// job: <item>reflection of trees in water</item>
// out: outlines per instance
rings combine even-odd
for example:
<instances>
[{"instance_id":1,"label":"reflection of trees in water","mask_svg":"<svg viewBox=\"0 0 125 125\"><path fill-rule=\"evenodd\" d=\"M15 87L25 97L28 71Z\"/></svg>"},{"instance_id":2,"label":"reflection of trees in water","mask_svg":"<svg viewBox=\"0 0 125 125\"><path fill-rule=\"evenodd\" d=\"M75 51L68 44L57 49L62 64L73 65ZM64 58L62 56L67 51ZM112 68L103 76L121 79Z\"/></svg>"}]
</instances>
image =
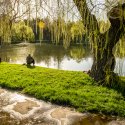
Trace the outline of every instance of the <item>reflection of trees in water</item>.
<instances>
[{"instance_id":1,"label":"reflection of trees in water","mask_svg":"<svg viewBox=\"0 0 125 125\"><path fill-rule=\"evenodd\" d=\"M115 50L115 56L121 58L125 57L125 38L124 40L120 40L120 42L116 45Z\"/></svg>"},{"instance_id":2,"label":"reflection of trees in water","mask_svg":"<svg viewBox=\"0 0 125 125\"><path fill-rule=\"evenodd\" d=\"M83 58L87 57L90 53L89 49L90 50L88 47L85 47L84 49L83 45L75 46L73 46L69 48L66 50L62 47L64 46L56 45L48 44L44 44L40 46L38 45L35 46L35 50L33 55L37 64L38 63L44 62L48 67L52 62L52 61L57 64L54 65L57 65L58 68L62 67L60 65L64 58L66 57L70 59L72 58L78 62L82 61Z\"/></svg>"},{"instance_id":3,"label":"reflection of trees in water","mask_svg":"<svg viewBox=\"0 0 125 125\"><path fill-rule=\"evenodd\" d=\"M2 59L2 61L9 62L15 62L19 61L24 63L25 59L27 55L27 54L31 53L32 55L34 52L34 46L20 46L12 45L9 47L4 47L0 49L0 56Z\"/></svg>"},{"instance_id":4,"label":"reflection of trees in water","mask_svg":"<svg viewBox=\"0 0 125 125\"><path fill-rule=\"evenodd\" d=\"M49 66L52 62L53 60L54 62L54 63L56 62L57 64L54 64L58 66L59 69L60 67L60 65L62 61L63 60L65 55L66 55L66 52L63 47L58 45L58 46L50 44L42 44L41 46L37 45L35 46L35 50L33 55L35 59L36 63L40 63L43 62Z\"/></svg>"},{"instance_id":5,"label":"reflection of trees in water","mask_svg":"<svg viewBox=\"0 0 125 125\"><path fill-rule=\"evenodd\" d=\"M25 63L26 56L29 54L30 54L34 57L36 64L43 63L47 65L49 67L51 64L56 66L60 69L61 68L61 64L64 59L65 58L70 60L72 58L78 62L82 61L82 59L87 57L90 53L90 51L88 47L83 47L83 45L72 46L70 47L66 50L63 46L59 45L45 44L40 45L38 44L28 44L26 45L20 44L16 45L12 45L9 47L4 47L0 49L0 56L2 59L2 61L17 63Z\"/></svg>"},{"instance_id":6,"label":"reflection of trees in water","mask_svg":"<svg viewBox=\"0 0 125 125\"><path fill-rule=\"evenodd\" d=\"M118 58L116 59L117 61L115 69L115 73L116 72L121 76L125 75L124 66L124 61L125 59L123 58L124 59Z\"/></svg>"},{"instance_id":7,"label":"reflection of trees in water","mask_svg":"<svg viewBox=\"0 0 125 125\"><path fill-rule=\"evenodd\" d=\"M70 50L70 56L78 62L80 62L83 58L85 55L85 51L83 47L72 47Z\"/></svg>"},{"instance_id":8,"label":"reflection of trees in water","mask_svg":"<svg viewBox=\"0 0 125 125\"><path fill-rule=\"evenodd\" d=\"M2 60L2 61L6 62L10 62L10 57L6 55L8 54L5 54L1 53L0 56Z\"/></svg>"},{"instance_id":9,"label":"reflection of trees in water","mask_svg":"<svg viewBox=\"0 0 125 125\"><path fill-rule=\"evenodd\" d=\"M125 42L124 41L125 39L121 39L123 40L119 40L121 41L116 45L115 50L115 55L117 59L117 61L115 71L120 75L125 75L124 66L125 60L124 56L125 58Z\"/></svg>"},{"instance_id":10,"label":"reflection of trees in water","mask_svg":"<svg viewBox=\"0 0 125 125\"><path fill-rule=\"evenodd\" d=\"M82 61L84 58L88 57L89 54L90 56L90 50L89 52L90 48L87 46L80 45L78 46L72 46L70 49L70 57L77 61L78 63Z\"/></svg>"}]
</instances>

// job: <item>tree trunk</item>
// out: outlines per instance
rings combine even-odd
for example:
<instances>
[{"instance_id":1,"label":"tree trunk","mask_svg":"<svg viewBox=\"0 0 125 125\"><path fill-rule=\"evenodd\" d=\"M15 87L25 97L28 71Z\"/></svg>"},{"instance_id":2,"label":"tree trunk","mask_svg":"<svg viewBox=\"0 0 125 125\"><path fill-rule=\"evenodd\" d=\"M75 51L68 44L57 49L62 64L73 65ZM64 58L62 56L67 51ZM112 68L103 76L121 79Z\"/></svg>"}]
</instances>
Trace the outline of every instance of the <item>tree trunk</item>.
<instances>
[{"instance_id":1,"label":"tree trunk","mask_svg":"<svg viewBox=\"0 0 125 125\"><path fill-rule=\"evenodd\" d=\"M113 82L116 82L117 78L116 80L117 75L113 72L115 67L115 58L113 54L113 49L116 44L119 40L122 32L123 30L120 23L121 23L119 19L110 19L111 25L110 29L104 34L100 34L99 37L98 42L97 40L97 45L93 47L94 58L93 59L93 63L90 74L91 77L94 78L95 81L102 83L106 83L110 85L110 87Z\"/></svg>"},{"instance_id":2,"label":"tree trunk","mask_svg":"<svg viewBox=\"0 0 125 125\"><path fill-rule=\"evenodd\" d=\"M113 73L115 66L115 58L112 51L114 46L112 43L112 45L109 49L109 46L108 48L106 47L105 49L105 46L102 46L98 44L97 47L98 48L94 48L94 52L93 63L90 74L91 77L95 79L94 80L101 83L105 83L106 81L106 76L108 75L112 75L115 73ZM103 39L101 39L100 44L105 42L103 40ZM113 39L112 42L113 44Z\"/></svg>"}]
</instances>

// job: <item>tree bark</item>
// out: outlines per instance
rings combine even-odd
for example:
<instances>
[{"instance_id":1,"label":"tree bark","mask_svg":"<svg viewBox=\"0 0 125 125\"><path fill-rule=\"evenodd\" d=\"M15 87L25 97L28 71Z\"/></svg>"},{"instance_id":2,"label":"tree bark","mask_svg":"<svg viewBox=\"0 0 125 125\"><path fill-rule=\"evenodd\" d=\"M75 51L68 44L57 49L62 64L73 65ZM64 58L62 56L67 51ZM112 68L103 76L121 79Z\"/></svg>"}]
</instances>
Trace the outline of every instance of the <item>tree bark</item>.
<instances>
[{"instance_id":1,"label":"tree bark","mask_svg":"<svg viewBox=\"0 0 125 125\"><path fill-rule=\"evenodd\" d=\"M118 17L120 18L109 18L110 22L111 22L111 26L109 30L104 34L99 34L99 41L97 41L97 46L93 48L94 52L94 58L93 63L90 74L91 77L95 79L94 80L101 83L105 83L109 84L110 87L113 82L117 82L117 76L114 72L115 64L116 64L114 55L113 54L113 48L115 47L116 43L118 43L121 36L124 30L124 26L123 24L125 21L123 17ZM116 13L115 8L113 8L109 13L110 15L110 13L115 15ZM122 5L122 9L124 10L124 5Z\"/></svg>"},{"instance_id":2,"label":"tree bark","mask_svg":"<svg viewBox=\"0 0 125 125\"><path fill-rule=\"evenodd\" d=\"M110 82L112 81L111 76L115 77L115 74L113 73L115 66L115 58L113 54L113 49L116 44L118 41L120 37L120 31L118 32L112 27L113 28L109 30L111 31L108 31L103 35L100 34L99 40L95 48L95 45L93 48L93 63L90 74L91 77L94 78L95 81L102 83ZM111 79L110 77L109 81L106 81L107 79L107 75L110 75ZM106 38L108 37L108 39ZM107 34L107 37L106 36Z\"/></svg>"}]
</instances>

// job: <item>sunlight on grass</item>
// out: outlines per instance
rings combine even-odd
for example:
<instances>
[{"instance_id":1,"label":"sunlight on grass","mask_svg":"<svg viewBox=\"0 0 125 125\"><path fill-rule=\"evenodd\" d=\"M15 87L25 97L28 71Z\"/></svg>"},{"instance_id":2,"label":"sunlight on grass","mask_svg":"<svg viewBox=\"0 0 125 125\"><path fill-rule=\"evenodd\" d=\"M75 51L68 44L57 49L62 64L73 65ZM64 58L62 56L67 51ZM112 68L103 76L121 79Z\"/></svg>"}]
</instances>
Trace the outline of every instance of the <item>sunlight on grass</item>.
<instances>
[{"instance_id":1,"label":"sunlight on grass","mask_svg":"<svg viewBox=\"0 0 125 125\"><path fill-rule=\"evenodd\" d=\"M123 96L115 90L106 88L107 87L97 86L95 83L88 75L81 72L71 71L66 71L54 69L44 68L43 67L27 68L27 66L23 65L11 64L5 63L1 63L0 66L0 86L16 90L21 90L21 92L26 93L35 97L42 100L49 101L56 104L63 105L76 108L78 111L83 112L87 111L91 112L95 112L113 115L125 116L125 101ZM125 78L122 78L123 81Z\"/></svg>"}]
</instances>

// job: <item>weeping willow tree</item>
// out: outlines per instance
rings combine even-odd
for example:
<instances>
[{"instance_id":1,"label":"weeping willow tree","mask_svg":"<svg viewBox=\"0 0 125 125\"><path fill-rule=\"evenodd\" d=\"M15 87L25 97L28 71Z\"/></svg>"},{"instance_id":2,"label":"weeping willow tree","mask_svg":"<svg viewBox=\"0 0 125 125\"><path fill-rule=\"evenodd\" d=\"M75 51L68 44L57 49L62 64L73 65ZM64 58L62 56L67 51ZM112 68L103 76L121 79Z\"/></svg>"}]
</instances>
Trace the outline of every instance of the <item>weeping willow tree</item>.
<instances>
[{"instance_id":1,"label":"weeping willow tree","mask_svg":"<svg viewBox=\"0 0 125 125\"><path fill-rule=\"evenodd\" d=\"M0 32L1 44L7 44L11 42L11 33L10 28L11 30L9 19L10 18L5 15L1 15L3 16L0 18Z\"/></svg>"},{"instance_id":2,"label":"weeping willow tree","mask_svg":"<svg viewBox=\"0 0 125 125\"><path fill-rule=\"evenodd\" d=\"M9 0L4 0L6 1L1 1L0 4L0 34L1 44L7 44L11 42L11 38L10 40L11 36L11 31L10 30L12 25L10 21L11 16L11 12L9 12L11 7L11 4Z\"/></svg>"},{"instance_id":3,"label":"weeping willow tree","mask_svg":"<svg viewBox=\"0 0 125 125\"><path fill-rule=\"evenodd\" d=\"M29 9L30 0L0 0L0 36L1 42L2 44L6 44L11 43L12 33L12 28L13 24L14 24L20 20L23 20L23 18L26 18L28 14L28 18L29 16L30 11L31 13L30 7Z\"/></svg>"},{"instance_id":4,"label":"weeping willow tree","mask_svg":"<svg viewBox=\"0 0 125 125\"><path fill-rule=\"evenodd\" d=\"M91 69L90 76L95 80L101 83L106 83L111 86L112 86L113 82L115 84L117 81L115 73L113 72L115 67L115 58L113 54L113 49L123 34L125 30L124 31L125 21L125 3L118 3L114 6L108 9L110 10L107 11L108 19L109 19L105 24L104 20L103 23L98 21L94 14L92 14L90 9L87 4L87 1L85 0L74 0L75 4L77 7L79 11L83 21L86 28L86 32L88 37L91 42L93 49L93 55L94 55L93 59L93 64ZM113 4L113 1L112 2Z\"/></svg>"},{"instance_id":5,"label":"weeping willow tree","mask_svg":"<svg viewBox=\"0 0 125 125\"><path fill-rule=\"evenodd\" d=\"M51 34L52 34L51 37L52 41L56 41L54 42L59 43L61 39L62 41L63 39L63 45L65 48L69 47L72 37L71 32L70 28L71 29L72 24L68 23L70 22L65 22L65 20L59 17L58 18L58 19L53 21L51 27L50 26Z\"/></svg>"},{"instance_id":6,"label":"weeping willow tree","mask_svg":"<svg viewBox=\"0 0 125 125\"><path fill-rule=\"evenodd\" d=\"M84 59L82 58L85 58L85 53L86 55L85 48L84 50L83 46L79 45L81 46L72 47L70 50L70 56L78 62L82 62L80 61Z\"/></svg>"},{"instance_id":7,"label":"weeping willow tree","mask_svg":"<svg viewBox=\"0 0 125 125\"><path fill-rule=\"evenodd\" d=\"M23 41L28 42L26 41L30 42L34 41L34 35L32 30L31 27L26 26L25 24L26 23L22 21L14 24L13 23L12 30L12 39L14 43L20 43L18 42L22 41L25 42Z\"/></svg>"},{"instance_id":8,"label":"weeping willow tree","mask_svg":"<svg viewBox=\"0 0 125 125\"><path fill-rule=\"evenodd\" d=\"M93 0L73 0L80 14L83 24L83 26L82 26L85 31L88 38L91 44L93 52L93 64L90 73L90 75L93 79L101 84L108 84L108 86L114 86L115 83L119 80L117 76L114 72L115 64L115 58L113 53L113 49L123 35L124 35L125 29L124 30L125 24L125 5L124 0L103 0L103 2L97 2ZM63 41L68 45L73 37L71 35L71 31L68 31L69 28L64 26L62 22L60 21L61 22L54 27L55 33L54 31L54 36L56 36L58 41L60 34L62 34L63 33L66 39L66 40ZM96 14L101 12L100 11L105 12L105 18L102 20L98 18L97 18ZM61 0L57 0L58 5L58 9L59 8L64 9L59 6L63 4ZM67 13L70 10L68 9ZM98 5L98 9L96 9L97 7ZM60 17L64 17L64 14L63 16ZM71 0L69 0L70 3ZM63 10L66 11L66 9Z\"/></svg>"}]
</instances>

